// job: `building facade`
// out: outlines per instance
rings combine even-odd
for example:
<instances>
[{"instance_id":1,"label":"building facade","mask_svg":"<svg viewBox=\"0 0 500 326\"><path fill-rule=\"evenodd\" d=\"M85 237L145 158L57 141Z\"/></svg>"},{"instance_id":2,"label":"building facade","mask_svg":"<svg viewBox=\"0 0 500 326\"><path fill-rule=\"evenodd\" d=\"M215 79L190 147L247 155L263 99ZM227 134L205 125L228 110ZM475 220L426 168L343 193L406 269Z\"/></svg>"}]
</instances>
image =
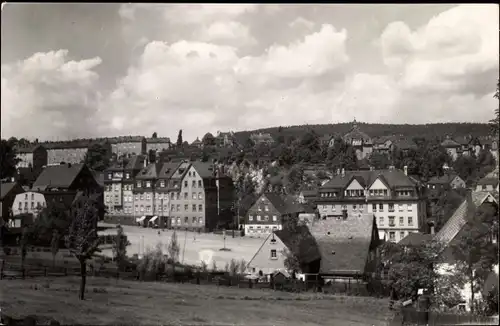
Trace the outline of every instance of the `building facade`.
<instances>
[{"instance_id":1,"label":"building facade","mask_svg":"<svg viewBox=\"0 0 500 326\"><path fill-rule=\"evenodd\" d=\"M13 215L17 215L29 213L36 217L41 210L46 207L46 203L45 196L41 193L29 191L24 193L17 194L15 198L13 203L12 208Z\"/></svg>"},{"instance_id":2,"label":"building facade","mask_svg":"<svg viewBox=\"0 0 500 326\"><path fill-rule=\"evenodd\" d=\"M390 241L397 242L402 239L411 232L418 232L423 228L426 217L426 204L422 189L408 177L406 171L392 169L388 170L358 171L344 171L322 186L319 190L319 196L317 200L318 210L320 217L342 217L346 212L350 217L367 213L375 215L380 239L384 238Z\"/></svg>"},{"instance_id":3,"label":"building facade","mask_svg":"<svg viewBox=\"0 0 500 326\"><path fill-rule=\"evenodd\" d=\"M120 137L109 138L109 142L111 143L111 149L112 153L117 155L117 157L126 156L131 156L135 155L146 154L147 150L147 145L146 138L142 136L124 136Z\"/></svg>"},{"instance_id":4,"label":"building facade","mask_svg":"<svg viewBox=\"0 0 500 326\"><path fill-rule=\"evenodd\" d=\"M17 158L19 161L16 166L16 168L32 168L36 171L41 170L42 167L48 164L48 157L47 150L41 145L35 145L28 147L21 147L17 148Z\"/></svg>"},{"instance_id":5,"label":"building facade","mask_svg":"<svg viewBox=\"0 0 500 326\"><path fill-rule=\"evenodd\" d=\"M236 145L235 137L234 136L234 132L230 131L231 132L223 132L217 131L217 134L215 138L216 146L219 147L232 147Z\"/></svg>"},{"instance_id":6,"label":"building facade","mask_svg":"<svg viewBox=\"0 0 500 326\"><path fill-rule=\"evenodd\" d=\"M265 144L269 145L274 143L275 142L272 136L268 133L255 133L250 135L250 140L252 140L254 144Z\"/></svg>"},{"instance_id":7,"label":"building facade","mask_svg":"<svg viewBox=\"0 0 500 326\"><path fill-rule=\"evenodd\" d=\"M2 182L1 185L0 202L1 206L0 213L0 219L2 219L6 222L11 218L13 214L12 210L12 206L17 195L25 192L19 183L15 182Z\"/></svg>"},{"instance_id":8,"label":"building facade","mask_svg":"<svg viewBox=\"0 0 500 326\"><path fill-rule=\"evenodd\" d=\"M358 123L354 120L351 130L342 137L343 141L351 146L355 149L357 158L359 160L365 159L365 158L369 157L373 150L373 142L371 138L365 133L360 130Z\"/></svg>"},{"instance_id":9,"label":"building facade","mask_svg":"<svg viewBox=\"0 0 500 326\"><path fill-rule=\"evenodd\" d=\"M156 152L160 152L164 150L168 150L171 146L171 143L170 138L166 137L163 137L159 138L147 138L146 141L146 150L149 154L150 149Z\"/></svg>"}]
</instances>

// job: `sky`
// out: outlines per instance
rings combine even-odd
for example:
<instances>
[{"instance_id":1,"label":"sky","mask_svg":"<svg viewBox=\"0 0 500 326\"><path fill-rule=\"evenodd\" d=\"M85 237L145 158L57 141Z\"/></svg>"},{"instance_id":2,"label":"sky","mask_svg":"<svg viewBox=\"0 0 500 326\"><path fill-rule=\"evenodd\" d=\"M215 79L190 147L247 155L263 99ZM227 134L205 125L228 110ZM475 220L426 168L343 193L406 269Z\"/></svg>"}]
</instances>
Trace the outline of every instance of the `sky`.
<instances>
[{"instance_id":1,"label":"sky","mask_svg":"<svg viewBox=\"0 0 500 326\"><path fill-rule=\"evenodd\" d=\"M494 4L436 5L397 4L385 5L319 5L191 4L38 4L6 3L1 14L1 138L13 136L44 140L131 135L149 136L153 133L176 140L179 128L183 130L184 139L190 141L207 133L247 130L276 126L348 122L354 120L370 123L488 122L499 102L493 98L499 74L499 6Z\"/></svg>"}]
</instances>

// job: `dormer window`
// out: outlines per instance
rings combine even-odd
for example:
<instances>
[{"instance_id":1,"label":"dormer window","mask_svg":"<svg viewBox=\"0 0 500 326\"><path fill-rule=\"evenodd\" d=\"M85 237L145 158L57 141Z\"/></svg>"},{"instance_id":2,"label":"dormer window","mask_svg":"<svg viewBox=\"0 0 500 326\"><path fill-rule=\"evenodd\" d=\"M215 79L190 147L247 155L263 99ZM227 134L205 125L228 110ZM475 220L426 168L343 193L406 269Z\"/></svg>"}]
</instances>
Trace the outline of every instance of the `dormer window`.
<instances>
[{"instance_id":1,"label":"dormer window","mask_svg":"<svg viewBox=\"0 0 500 326\"><path fill-rule=\"evenodd\" d=\"M165 186L165 181L161 181L160 183L160 187L164 188Z\"/></svg>"},{"instance_id":2,"label":"dormer window","mask_svg":"<svg viewBox=\"0 0 500 326\"><path fill-rule=\"evenodd\" d=\"M149 188L151 187L151 182L149 181L146 182L146 187Z\"/></svg>"},{"instance_id":3,"label":"dormer window","mask_svg":"<svg viewBox=\"0 0 500 326\"><path fill-rule=\"evenodd\" d=\"M136 185L138 189L139 188L141 187L141 181L138 181Z\"/></svg>"}]
</instances>

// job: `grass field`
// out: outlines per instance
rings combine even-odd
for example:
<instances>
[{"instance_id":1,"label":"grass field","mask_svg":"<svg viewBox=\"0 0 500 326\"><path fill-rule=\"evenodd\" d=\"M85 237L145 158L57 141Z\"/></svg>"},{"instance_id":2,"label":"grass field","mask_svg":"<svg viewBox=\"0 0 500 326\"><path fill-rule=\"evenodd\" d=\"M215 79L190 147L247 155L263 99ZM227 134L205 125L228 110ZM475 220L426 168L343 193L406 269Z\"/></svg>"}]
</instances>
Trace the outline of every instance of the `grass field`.
<instances>
[{"instance_id":1,"label":"grass field","mask_svg":"<svg viewBox=\"0 0 500 326\"><path fill-rule=\"evenodd\" d=\"M195 265L200 265L202 258L210 265L213 259L219 268L223 268L225 264L234 259L239 261L243 259L248 263L262 244L263 238L236 237L232 238L228 232L225 246L231 251L220 251L224 246L223 236L209 233L203 233L199 234L194 232L177 231L177 235L181 250L179 259L186 264ZM156 229L138 227L124 225L123 228L131 244L127 249L127 254L130 256L134 254L140 254L149 247L153 250L157 243L162 243L166 255L167 251L167 246L174 231L170 230L161 231L159 236ZM102 235L111 234L116 234L116 228L111 228L98 233ZM101 252L108 256L112 255L111 249L106 249ZM144 240L144 247L141 243L141 236ZM114 227L113 224L108 226Z\"/></svg>"},{"instance_id":2,"label":"grass field","mask_svg":"<svg viewBox=\"0 0 500 326\"><path fill-rule=\"evenodd\" d=\"M158 324L181 325L314 325L356 326L367 325L388 325L388 321L392 316L388 309L388 300L359 297L333 296L309 293L297 294L267 290L255 290L186 284L143 283L88 277L86 300L82 302L77 299L79 278L75 277L65 278L39 278L23 280L0 280L0 305L4 314L16 318L32 315L51 317L63 324L77 323L92 324L120 324L151 325Z\"/></svg>"}]
</instances>

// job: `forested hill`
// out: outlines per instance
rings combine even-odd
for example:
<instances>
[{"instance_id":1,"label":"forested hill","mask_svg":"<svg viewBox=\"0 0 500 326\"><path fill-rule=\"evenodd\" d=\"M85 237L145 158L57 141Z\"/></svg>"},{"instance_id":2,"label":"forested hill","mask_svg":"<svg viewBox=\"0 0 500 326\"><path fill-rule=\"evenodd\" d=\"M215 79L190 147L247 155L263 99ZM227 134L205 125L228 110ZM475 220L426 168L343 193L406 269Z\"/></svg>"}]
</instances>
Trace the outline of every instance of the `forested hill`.
<instances>
[{"instance_id":1,"label":"forested hill","mask_svg":"<svg viewBox=\"0 0 500 326\"><path fill-rule=\"evenodd\" d=\"M374 138L393 135L411 138L416 137L434 138L436 137L443 138L447 135L455 137L470 135L476 137L488 136L490 129L488 123L448 123L426 124L413 125L411 124L371 124L358 122L359 128L371 137ZM267 128L249 131L234 132L237 139L247 139L253 133L269 133L275 138L280 135L300 137L310 130L312 130L320 136L331 134L343 134L349 131L353 123L341 123L337 124L305 125Z\"/></svg>"}]
</instances>

